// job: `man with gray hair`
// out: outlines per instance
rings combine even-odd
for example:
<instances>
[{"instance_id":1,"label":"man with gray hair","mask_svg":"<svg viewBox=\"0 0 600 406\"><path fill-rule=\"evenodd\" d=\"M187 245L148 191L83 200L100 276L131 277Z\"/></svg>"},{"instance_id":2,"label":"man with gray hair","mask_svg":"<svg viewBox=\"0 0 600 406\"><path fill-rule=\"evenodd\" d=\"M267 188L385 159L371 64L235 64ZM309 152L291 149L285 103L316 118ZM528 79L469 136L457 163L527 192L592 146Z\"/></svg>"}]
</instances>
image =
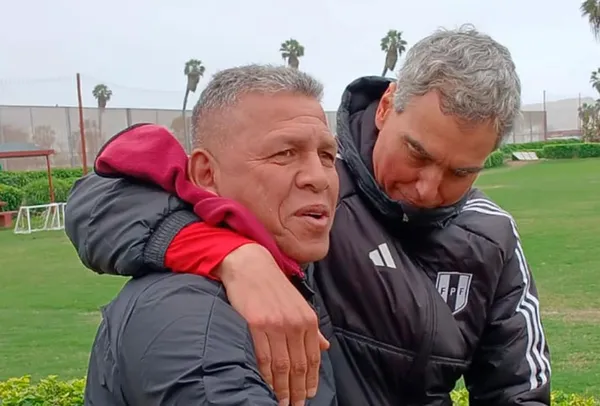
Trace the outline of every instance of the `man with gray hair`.
<instances>
[{"instance_id":1,"label":"man with gray hair","mask_svg":"<svg viewBox=\"0 0 600 406\"><path fill-rule=\"evenodd\" d=\"M129 198L136 191L121 181L105 183L96 174L78 182L77 188L87 187L95 194L82 200L74 195L67 204L67 219L74 210L83 210L94 217L102 203L115 198L120 214L108 221L103 220L93 226L86 222L68 226L67 231L86 264L104 261L102 270L115 274L125 262L120 257L132 254L127 239L134 235L138 238L145 232L138 216L128 217L126 207L135 207L151 225L158 225L165 213L173 213L179 228L197 220L186 210L192 205L197 215L210 218L261 240L279 260L309 307L318 300L307 286L299 264L309 273L312 262L323 258L328 252L329 238L339 187L335 164L337 145L329 129L320 102L323 85L305 73L283 67L250 65L217 73L203 93L194 115L196 148L189 159L178 141L163 127L147 124L135 125L120 133L105 145L95 161L95 172L107 176L134 174L176 191L182 200L174 199L170 207L164 192L142 190L143 205ZM171 273L152 273L150 266L143 266L102 313L103 317L91 354L85 396L85 405L117 406L188 405L278 405L275 394L259 373L251 334L245 321L229 303L221 283L191 275ZM310 405L335 406L337 402L330 360L326 353L322 360L316 358ZM327 340L316 333L327 328L311 310L309 320L314 326L309 337L297 336L297 341L318 352L327 347ZM95 232L111 235L109 245L87 245ZM162 238L172 238L167 231L159 233L156 249L161 249ZM240 246L246 243L237 238L228 243ZM291 145L295 148L296 154L288 154ZM149 256L154 249L150 245L146 250ZM163 213L165 203L170 209ZM290 400L281 400L287 406Z\"/></svg>"},{"instance_id":2,"label":"man with gray hair","mask_svg":"<svg viewBox=\"0 0 600 406\"><path fill-rule=\"evenodd\" d=\"M363 77L350 84L343 95L337 118L339 158L335 164L340 177L340 192L328 255L315 265L314 284L336 333L331 349L341 348L342 357L332 359L340 405L451 405L450 393L460 378L464 379L473 406L538 406L550 404L550 368L548 348L542 327L536 288L512 217L472 185L488 156L510 132L520 108L520 82L508 49L470 26L454 30L439 30L415 44L408 52L396 82L378 77ZM306 302L282 275L271 255L250 237L242 248L226 244L237 233L205 223L192 223L168 241L162 240L162 251L174 262L161 264L163 268L221 279L233 306L247 320L254 338L259 369L281 399L295 399L309 387L307 378L315 349L298 342L297 336L315 338L314 321L308 320ZM149 225L130 243L147 246L163 229L178 228L175 214L158 225L139 220L140 212L131 207L127 215ZM99 206L106 222L118 210L108 201ZM75 188L72 195L90 199L93 191ZM138 267L149 261L139 256L129 260ZM79 213L69 221L87 221L89 214ZM336 369L338 359L345 360L351 367ZM297 148L291 145L285 155L296 156ZM226 235L213 237L218 230Z\"/></svg>"}]
</instances>

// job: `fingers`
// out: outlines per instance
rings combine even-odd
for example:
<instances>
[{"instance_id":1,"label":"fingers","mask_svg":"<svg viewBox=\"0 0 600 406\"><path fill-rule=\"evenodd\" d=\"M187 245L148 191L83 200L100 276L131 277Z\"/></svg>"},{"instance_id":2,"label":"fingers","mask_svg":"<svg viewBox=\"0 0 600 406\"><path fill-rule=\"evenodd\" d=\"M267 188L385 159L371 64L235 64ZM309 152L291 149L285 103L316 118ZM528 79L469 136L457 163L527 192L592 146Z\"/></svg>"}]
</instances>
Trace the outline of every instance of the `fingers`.
<instances>
[{"instance_id":1,"label":"fingers","mask_svg":"<svg viewBox=\"0 0 600 406\"><path fill-rule=\"evenodd\" d=\"M263 331L251 327L250 330L254 345L257 360L257 364L260 374L268 385L273 389L272 360L271 353L271 349L267 335Z\"/></svg>"},{"instance_id":2,"label":"fingers","mask_svg":"<svg viewBox=\"0 0 600 406\"><path fill-rule=\"evenodd\" d=\"M290 390L289 386L290 380L290 360L286 336L283 332L278 331L268 335L269 344L271 349L271 371L273 378L273 387L280 405L289 406L290 398Z\"/></svg>"},{"instance_id":3,"label":"fingers","mask_svg":"<svg viewBox=\"0 0 600 406\"><path fill-rule=\"evenodd\" d=\"M328 344L317 328L307 332L305 339L306 357L307 364L306 381L307 396L311 398L315 396L317 391L319 375L319 371L321 360L321 353L322 349L321 346L322 339Z\"/></svg>"},{"instance_id":4,"label":"fingers","mask_svg":"<svg viewBox=\"0 0 600 406\"><path fill-rule=\"evenodd\" d=\"M320 331L318 331L319 341L319 346L321 351L325 351L329 349L330 345L329 341L322 335Z\"/></svg>"},{"instance_id":5,"label":"fingers","mask_svg":"<svg viewBox=\"0 0 600 406\"><path fill-rule=\"evenodd\" d=\"M299 405L303 405L304 401L307 397L306 376L308 370L307 357L305 346L305 335L304 326L299 325L297 329L291 331L292 334L288 335L288 352L290 356L290 374L289 378L290 382L290 394L291 404L294 406Z\"/></svg>"}]
</instances>

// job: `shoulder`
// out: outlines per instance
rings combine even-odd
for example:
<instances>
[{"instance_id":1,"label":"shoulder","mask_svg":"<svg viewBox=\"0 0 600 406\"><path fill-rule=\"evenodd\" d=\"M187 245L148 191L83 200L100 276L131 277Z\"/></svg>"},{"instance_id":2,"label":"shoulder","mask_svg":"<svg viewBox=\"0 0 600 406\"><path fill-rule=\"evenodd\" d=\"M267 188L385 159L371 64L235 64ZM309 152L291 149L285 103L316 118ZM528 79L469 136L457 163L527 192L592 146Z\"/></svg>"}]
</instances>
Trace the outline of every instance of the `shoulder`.
<instances>
[{"instance_id":1,"label":"shoulder","mask_svg":"<svg viewBox=\"0 0 600 406\"><path fill-rule=\"evenodd\" d=\"M226 344L245 348L249 335L246 322L233 308L227 300L223 286L218 282L194 275L193 274L152 274L132 280L125 285L118 299L121 299L120 309L112 309L129 314L122 324L122 340L134 344L142 357L150 350L160 347L160 342L165 341L177 346L189 346L195 350L203 352L207 344L215 340L225 340Z\"/></svg>"},{"instance_id":2,"label":"shoulder","mask_svg":"<svg viewBox=\"0 0 600 406\"><path fill-rule=\"evenodd\" d=\"M511 214L478 189L471 190L463 207L452 223L467 232L489 242L497 246L503 253L504 258L510 255L514 250L520 239L516 223Z\"/></svg>"},{"instance_id":3,"label":"shoulder","mask_svg":"<svg viewBox=\"0 0 600 406\"><path fill-rule=\"evenodd\" d=\"M120 309L121 314L125 314L125 319L121 326L110 326L122 329L117 342L112 342L111 347L116 348L116 365L127 385L123 388L128 396L141 404L170 404L177 399L185 404L206 404L208 398L224 392L254 395L261 399L272 399L268 388L260 379L255 363L251 336L244 320L227 302L222 286L218 283L198 276L182 274L151 274L127 283L118 299L123 299L120 306L131 306L131 311Z\"/></svg>"}]
</instances>

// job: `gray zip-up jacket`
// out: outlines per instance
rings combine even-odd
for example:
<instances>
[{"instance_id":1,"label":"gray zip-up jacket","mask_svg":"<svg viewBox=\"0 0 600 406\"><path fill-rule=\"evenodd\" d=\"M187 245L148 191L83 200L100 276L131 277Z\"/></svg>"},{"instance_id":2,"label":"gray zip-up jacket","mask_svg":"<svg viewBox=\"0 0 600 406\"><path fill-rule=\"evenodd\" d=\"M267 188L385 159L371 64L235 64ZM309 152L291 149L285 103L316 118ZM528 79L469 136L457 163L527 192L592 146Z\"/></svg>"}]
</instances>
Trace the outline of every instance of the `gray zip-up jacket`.
<instances>
[{"instance_id":1,"label":"gray zip-up jacket","mask_svg":"<svg viewBox=\"0 0 600 406\"><path fill-rule=\"evenodd\" d=\"M258 373L252 339L244 319L232 308L220 283L193 275L152 272L164 266L159 248L183 226L197 220L183 202L149 186L131 185L123 180L102 178L93 174L78 181L67 205L67 233L85 265L102 272L135 275L111 303L102 308L102 318L90 356L84 404L91 406L249 405L278 405L275 395ZM310 406L338 406L329 352L323 352L317 395L306 403ZM330 321L314 293L305 280L297 279L294 284L319 313L321 331L331 341L333 354L339 351ZM145 227L158 227L165 216L171 220L151 236L152 231ZM108 201L116 211L108 218L104 210ZM306 272L312 274L312 265Z\"/></svg>"}]
</instances>

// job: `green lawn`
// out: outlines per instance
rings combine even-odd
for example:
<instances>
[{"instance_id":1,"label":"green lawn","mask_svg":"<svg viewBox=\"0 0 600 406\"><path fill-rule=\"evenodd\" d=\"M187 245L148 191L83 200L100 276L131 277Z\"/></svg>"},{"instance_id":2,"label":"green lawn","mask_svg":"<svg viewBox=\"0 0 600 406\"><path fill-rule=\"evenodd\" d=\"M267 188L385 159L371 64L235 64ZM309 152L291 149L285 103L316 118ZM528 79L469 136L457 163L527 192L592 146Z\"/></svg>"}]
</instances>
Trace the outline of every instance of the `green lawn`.
<instances>
[{"instance_id":1,"label":"green lawn","mask_svg":"<svg viewBox=\"0 0 600 406\"><path fill-rule=\"evenodd\" d=\"M570 392L587 393L600 396L600 257L600 159L534 163L519 167L507 167L489 170L482 175L478 184L502 206L513 213L519 225L524 247L540 291L545 326L552 352L554 377L552 387ZM114 295L124 282L123 278L93 275L80 264L72 247L62 232L49 232L17 237L8 231L1 231L0 239L0 380L31 373L36 378L50 374L68 378L84 375L88 354L99 318L97 309Z\"/></svg>"},{"instance_id":2,"label":"green lawn","mask_svg":"<svg viewBox=\"0 0 600 406\"><path fill-rule=\"evenodd\" d=\"M506 167L489 170L480 177L478 185L500 205L511 212L517 221L526 255L534 274L540 295L544 324L550 346L553 369L553 387L571 392L586 393L600 396L600 285L600 185L600 159L586 159L533 163L518 167Z\"/></svg>"}]
</instances>

